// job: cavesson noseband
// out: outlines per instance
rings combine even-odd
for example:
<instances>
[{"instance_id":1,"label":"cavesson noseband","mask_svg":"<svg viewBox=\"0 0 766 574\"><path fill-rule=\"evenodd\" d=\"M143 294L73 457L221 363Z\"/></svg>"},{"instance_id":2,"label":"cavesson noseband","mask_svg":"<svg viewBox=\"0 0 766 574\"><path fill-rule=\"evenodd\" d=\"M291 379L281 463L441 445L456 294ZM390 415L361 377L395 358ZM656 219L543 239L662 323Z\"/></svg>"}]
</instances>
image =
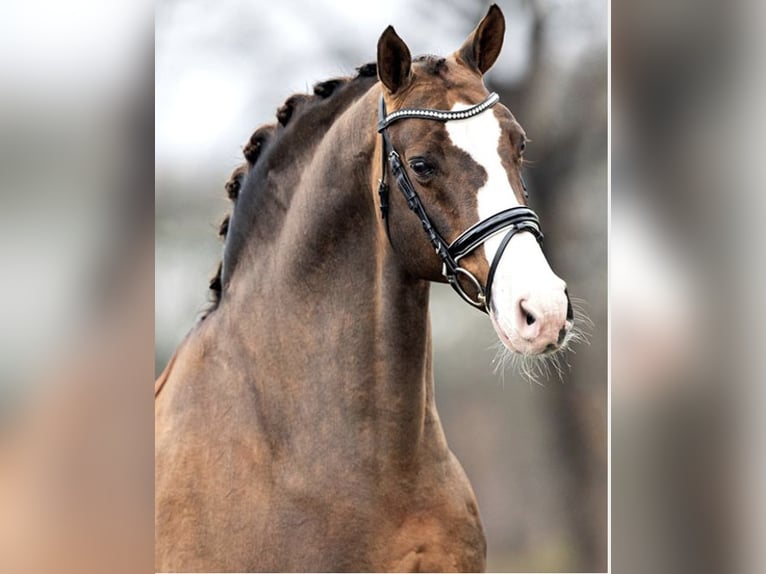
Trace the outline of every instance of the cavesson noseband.
<instances>
[{"instance_id":1,"label":"cavesson noseband","mask_svg":"<svg viewBox=\"0 0 766 574\"><path fill-rule=\"evenodd\" d=\"M393 175L410 208L419 219L432 245L443 262L442 273L454 290L469 304L488 313L490 309L492 281L503 252L514 235L522 231L530 231L540 243L543 238L538 216L526 206L517 206L504 210L478 222L466 230L449 245L432 223L407 173L399 155L392 145L387 130L391 124L404 119L424 119L443 122L466 119L477 115L494 106L499 100L499 96L493 92L482 102L465 110L453 111L433 109L404 108L387 115L383 94L380 98L378 130L382 137L382 170L378 189L381 212L390 238L388 219L388 186L386 182L386 158ZM485 288L472 273L460 266L459 261L493 236L507 230L491 263ZM478 291L475 299L464 290L459 280L462 274Z\"/></svg>"}]
</instances>

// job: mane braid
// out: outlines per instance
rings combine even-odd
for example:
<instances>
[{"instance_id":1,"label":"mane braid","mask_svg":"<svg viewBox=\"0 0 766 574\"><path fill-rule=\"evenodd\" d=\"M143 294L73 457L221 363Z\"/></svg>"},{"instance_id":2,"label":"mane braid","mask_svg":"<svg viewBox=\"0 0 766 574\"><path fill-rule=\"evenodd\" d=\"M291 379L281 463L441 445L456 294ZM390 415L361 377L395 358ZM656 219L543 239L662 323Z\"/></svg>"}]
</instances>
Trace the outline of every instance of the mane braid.
<instances>
[{"instance_id":1,"label":"mane braid","mask_svg":"<svg viewBox=\"0 0 766 574\"><path fill-rule=\"evenodd\" d=\"M225 241L226 235L228 234L228 230L231 216L231 214L227 214L222 221L219 227L218 235L221 239Z\"/></svg>"},{"instance_id":2,"label":"mane braid","mask_svg":"<svg viewBox=\"0 0 766 574\"><path fill-rule=\"evenodd\" d=\"M294 94L288 98L285 102L277 111L277 120L282 126L286 126L296 110L308 103L313 97L305 94Z\"/></svg>"},{"instance_id":3,"label":"mane braid","mask_svg":"<svg viewBox=\"0 0 766 574\"><path fill-rule=\"evenodd\" d=\"M330 97L336 90L340 86L349 81L348 78L335 78L337 79L332 79L315 84L314 89L313 87L314 94L322 98Z\"/></svg>"},{"instance_id":4,"label":"mane braid","mask_svg":"<svg viewBox=\"0 0 766 574\"><path fill-rule=\"evenodd\" d=\"M373 62L357 67L357 76L334 78L313 85L313 94L292 94L278 109L276 115L277 122L257 127L242 149L245 162L236 167L224 186L227 197L232 203L232 208L219 225L218 234L224 243L224 255L209 283L209 303L203 311L200 320L204 319L218 307L227 283L236 265L238 257L248 233L247 227L265 199L260 196L268 194L267 174L283 160L288 149L295 150L315 144L317 140L305 137L297 127L303 127L306 133L322 136L335 119L352 103L377 82L377 65Z\"/></svg>"},{"instance_id":5,"label":"mane braid","mask_svg":"<svg viewBox=\"0 0 766 574\"><path fill-rule=\"evenodd\" d=\"M256 162L261 152L269 140L274 134L276 130L276 126L272 124L268 124L260 127L253 133L243 149L243 154L248 163L237 168L232 176L233 178L238 172L242 168L242 179Z\"/></svg>"}]
</instances>

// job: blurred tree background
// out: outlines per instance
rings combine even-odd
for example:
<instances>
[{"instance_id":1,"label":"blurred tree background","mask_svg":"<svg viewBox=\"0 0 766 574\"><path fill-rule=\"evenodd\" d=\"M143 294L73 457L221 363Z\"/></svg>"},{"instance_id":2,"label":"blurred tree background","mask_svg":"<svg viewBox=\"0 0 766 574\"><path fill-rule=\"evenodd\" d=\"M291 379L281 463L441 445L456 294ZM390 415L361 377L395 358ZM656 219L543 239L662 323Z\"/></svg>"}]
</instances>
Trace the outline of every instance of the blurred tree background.
<instances>
[{"instance_id":1,"label":"blurred tree background","mask_svg":"<svg viewBox=\"0 0 766 574\"><path fill-rule=\"evenodd\" d=\"M508 23L503 53L486 79L522 124L532 141L526 154L531 163L525 172L532 207L541 215L546 236L545 250L554 270L568 282L570 294L579 299L592 320L590 342L569 352L563 374L531 383L509 368L494 373L495 335L486 317L461 302L447 286L435 285L431 291L437 401L449 443L466 470L476 492L488 540L488 569L496 571L606 571L607 551L607 4L604 0L499 2ZM207 281L222 253L215 226L229 206L222 186L241 158L241 147L258 125L273 121L276 109L292 92L308 92L313 83L334 76L352 74L356 66L374 60L377 37L391 23L415 53L449 54L458 47L487 10L487 2L447 1L349 3L338 0L289 0L273 3L232 0L163 0L156 8L156 247L156 368L158 373L206 304Z\"/></svg>"}]
</instances>

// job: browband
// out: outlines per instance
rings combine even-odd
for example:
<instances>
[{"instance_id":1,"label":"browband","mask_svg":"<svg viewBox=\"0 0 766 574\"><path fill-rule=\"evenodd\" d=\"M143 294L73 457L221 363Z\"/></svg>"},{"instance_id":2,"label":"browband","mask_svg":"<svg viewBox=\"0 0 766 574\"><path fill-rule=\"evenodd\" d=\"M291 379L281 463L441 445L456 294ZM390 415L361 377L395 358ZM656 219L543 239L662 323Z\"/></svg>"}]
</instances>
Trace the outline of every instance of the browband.
<instances>
[{"instance_id":1,"label":"browband","mask_svg":"<svg viewBox=\"0 0 766 574\"><path fill-rule=\"evenodd\" d=\"M439 121L445 121L464 119L472 117L481 113L495 104L499 101L499 94L492 92L486 99L478 104L464 110L453 111L432 109L414 108L403 108L381 118L378 123L378 132L382 132L393 123L401 119L414 118L427 119Z\"/></svg>"}]
</instances>

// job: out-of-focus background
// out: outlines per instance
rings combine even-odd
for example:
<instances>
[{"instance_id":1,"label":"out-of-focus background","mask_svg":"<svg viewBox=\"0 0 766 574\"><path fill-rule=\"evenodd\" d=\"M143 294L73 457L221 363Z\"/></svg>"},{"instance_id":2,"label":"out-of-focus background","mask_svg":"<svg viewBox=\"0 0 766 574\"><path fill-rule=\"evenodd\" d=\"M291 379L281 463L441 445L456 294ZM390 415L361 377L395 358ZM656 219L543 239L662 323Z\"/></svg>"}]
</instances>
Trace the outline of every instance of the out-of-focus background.
<instances>
[{"instance_id":1,"label":"out-of-focus background","mask_svg":"<svg viewBox=\"0 0 766 574\"><path fill-rule=\"evenodd\" d=\"M440 285L431 289L437 400L449 443L467 471L477 496L488 539L488 568L495 571L606 571L607 551L607 6L605 1L507 1L499 2L508 23L503 53L486 79L522 124L532 141L525 155L531 162L525 173L533 206L543 220L548 258L591 319L589 343L575 346L561 372L531 383L509 368L494 373L495 335L486 317L461 302L450 289ZM276 3L188 0L160 2L156 11L156 261L156 372L160 370L206 304L207 282L222 252L215 225L229 207L222 184L242 159L241 148L257 125L273 121L276 110L292 92L308 92L316 81L354 73L354 67L374 60L378 36L392 23L414 53L448 54L457 49L487 11L488 2L447 1L352 3L337 1L292 0Z\"/></svg>"},{"instance_id":2,"label":"out-of-focus background","mask_svg":"<svg viewBox=\"0 0 766 574\"><path fill-rule=\"evenodd\" d=\"M0 7L0 301L0 572L79 574L93 572L150 572L153 564L153 417L151 384L153 373L153 135L152 4L144 0L30 0L6 0Z\"/></svg>"},{"instance_id":3,"label":"out-of-focus background","mask_svg":"<svg viewBox=\"0 0 766 574\"><path fill-rule=\"evenodd\" d=\"M632 573L711 572L763 572L764 511L763 422L763 390L763 170L764 90L763 77L763 3L750 1L616 0L612 4L612 85L611 114L612 154L610 292L612 327L612 564L615 571ZM744 480L740 472L758 467L761 489L753 491L754 479ZM748 560L746 541L754 542L761 562ZM760 525L742 520L756 509L760 510Z\"/></svg>"}]
</instances>

